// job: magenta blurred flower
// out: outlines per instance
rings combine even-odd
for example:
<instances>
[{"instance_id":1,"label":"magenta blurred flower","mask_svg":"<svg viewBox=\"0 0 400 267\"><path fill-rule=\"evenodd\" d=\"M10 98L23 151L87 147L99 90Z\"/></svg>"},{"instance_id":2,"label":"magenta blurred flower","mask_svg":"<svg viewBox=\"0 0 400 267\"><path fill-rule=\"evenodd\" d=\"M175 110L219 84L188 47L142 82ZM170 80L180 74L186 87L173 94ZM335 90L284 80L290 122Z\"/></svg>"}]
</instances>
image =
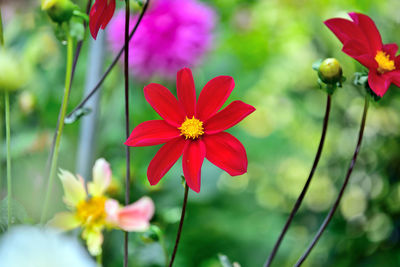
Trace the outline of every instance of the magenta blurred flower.
<instances>
[{"instance_id":1,"label":"magenta blurred flower","mask_svg":"<svg viewBox=\"0 0 400 267\"><path fill-rule=\"evenodd\" d=\"M214 27L216 19L214 10L208 6L195 0L187 0L183 1L175 0L155 0L141 22L136 33L130 43L129 62L132 74L141 79L147 79L155 75L163 78L172 79L174 78L178 70L184 67L192 67L200 63L202 56L209 50L212 40L212 31ZM108 41L113 52L118 53L124 43L124 36L125 14L120 11L114 17L107 29L108 35ZM136 22L138 16L134 16L130 23L131 30Z\"/></svg>"}]
</instances>

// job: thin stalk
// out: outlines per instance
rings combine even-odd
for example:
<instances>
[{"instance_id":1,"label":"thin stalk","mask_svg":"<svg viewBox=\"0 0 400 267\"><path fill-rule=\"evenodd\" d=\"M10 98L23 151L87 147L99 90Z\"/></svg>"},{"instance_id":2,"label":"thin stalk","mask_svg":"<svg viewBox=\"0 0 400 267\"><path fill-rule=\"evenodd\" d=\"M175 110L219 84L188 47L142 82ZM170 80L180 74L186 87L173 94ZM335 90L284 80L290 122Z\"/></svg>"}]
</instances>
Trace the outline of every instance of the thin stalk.
<instances>
[{"instance_id":1,"label":"thin stalk","mask_svg":"<svg viewBox=\"0 0 400 267\"><path fill-rule=\"evenodd\" d=\"M164 256L165 266L168 266L169 264L169 258L168 251L166 245L165 239L163 235L161 236L160 237L160 238L159 242L162 248Z\"/></svg>"},{"instance_id":2,"label":"thin stalk","mask_svg":"<svg viewBox=\"0 0 400 267\"><path fill-rule=\"evenodd\" d=\"M10 107L9 92L5 90L5 111L6 131L6 135L7 157L7 191L8 195L7 200L7 219L8 217L7 224L7 225L9 229L12 223L12 189L11 168L11 159L10 138L11 134L10 129Z\"/></svg>"},{"instance_id":3,"label":"thin stalk","mask_svg":"<svg viewBox=\"0 0 400 267\"><path fill-rule=\"evenodd\" d=\"M114 67L115 66L122 55L125 49L125 45L124 45L119 52L105 72L96 85L86 97L68 114L67 117L68 118L72 117L75 113L83 107L86 103L96 92L101 86L104 81ZM136 23L129 35L129 40L131 40L135 33L138 27L141 22L150 2L150 0L146 0L142 10Z\"/></svg>"},{"instance_id":4,"label":"thin stalk","mask_svg":"<svg viewBox=\"0 0 400 267\"><path fill-rule=\"evenodd\" d=\"M83 39L77 42L77 43L74 55L75 55L74 58L72 66L70 82L69 94L70 96L73 81L77 64L80 54L83 43ZM55 131L52 141L51 149L48 158L46 166L46 174L49 175L50 162L52 157L53 157L55 146L57 134ZM92 1L93 0L89 0L87 3L86 10L86 14L89 14L90 9ZM56 128L58 128L60 123L60 117L59 115L57 123ZM84 31L86 31L87 25L87 24L84 20Z\"/></svg>"},{"instance_id":5,"label":"thin stalk","mask_svg":"<svg viewBox=\"0 0 400 267\"><path fill-rule=\"evenodd\" d=\"M323 148L327 131L330 113L331 105L331 95L327 93L327 101L325 113L322 130L321 136L317 152L310 172L307 180L298 198L295 203L289 216L280 235L277 240L270 255L265 264L265 267L269 267L271 264L287 231L289 228L295 215L300 207L309 187L310 184L316 169L318 165Z\"/></svg>"},{"instance_id":6,"label":"thin stalk","mask_svg":"<svg viewBox=\"0 0 400 267\"><path fill-rule=\"evenodd\" d=\"M125 0L125 28L124 61L124 66L125 94L125 119L126 139L128 139L130 133L129 128L129 109L130 111L129 104L129 30L130 8L130 0ZM125 145L126 153L126 168L125 191L125 204L128 205L130 201L130 147ZM129 233L126 231L124 234L124 267L128 267L128 245Z\"/></svg>"},{"instance_id":7,"label":"thin stalk","mask_svg":"<svg viewBox=\"0 0 400 267\"><path fill-rule=\"evenodd\" d=\"M41 217L40 223L43 225L46 218L51 192L52 191L54 178L56 171L58 159L61 136L63 131L64 123L68 102L69 96L72 71L73 57L73 39L68 33L67 48L67 58L66 69L65 86L63 100L60 110L59 118L56 133L54 148L54 152L51 157L49 178L47 187L44 204Z\"/></svg>"},{"instance_id":8,"label":"thin stalk","mask_svg":"<svg viewBox=\"0 0 400 267\"><path fill-rule=\"evenodd\" d=\"M4 38L2 21L1 8L0 10L0 45L2 45L3 47L4 43Z\"/></svg>"},{"instance_id":9,"label":"thin stalk","mask_svg":"<svg viewBox=\"0 0 400 267\"><path fill-rule=\"evenodd\" d=\"M178 246L179 243L182 230L183 223L186 211L186 208L188 196L188 190L189 188L187 184L185 184L185 190L183 203L180 221L177 234L174 248L173 252L171 256L171 260L169 264L169 267L172 267L177 252Z\"/></svg>"},{"instance_id":10,"label":"thin stalk","mask_svg":"<svg viewBox=\"0 0 400 267\"><path fill-rule=\"evenodd\" d=\"M356 147L349 167L346 176L339 193L332 207L311 243L304 254L300 258L295 265L296 267L301 266L308 256L312 250L327 227L339 205L344 192L347 186L358 156L363 138L366 121L367 113L369 105L369 99L367 95L365 99L363 114L359 131L358 139Z\"/></svg>"},{"instance_id":11,"label":"thin stalk","mask_svg":"<svg viewBox=\"0 0 400 267\"><path fill-rule=\"evenodd\" d=\"M103 266L102 263L102 254L100 254L96 256L96 259L97 267L102 267Z\"/></svg>"}]
</instances>

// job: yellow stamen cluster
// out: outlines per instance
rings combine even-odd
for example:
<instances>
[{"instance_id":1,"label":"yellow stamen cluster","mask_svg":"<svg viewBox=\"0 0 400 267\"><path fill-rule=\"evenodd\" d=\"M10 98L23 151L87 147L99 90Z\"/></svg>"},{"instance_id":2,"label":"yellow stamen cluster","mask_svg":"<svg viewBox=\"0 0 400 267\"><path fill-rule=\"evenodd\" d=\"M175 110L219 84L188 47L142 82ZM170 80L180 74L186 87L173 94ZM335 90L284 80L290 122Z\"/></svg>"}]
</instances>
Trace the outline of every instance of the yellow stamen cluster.
<instances>
[{"instance_id":1,"label":"yellow stamen cluster","mask_svg":"<svg viewBox=\"0 0 400 267\"><path fill-rule=\"evenodd\" d=\"M185 121L182 123L181 127L177 128L181 131L181 135L185 136L185 139L191 138L193 140L204 134L203 122L197 119L194 116L190 119L186 117Z\"/></svg>"},{"instance_id":2,"label":"yellow stamen cluster","mask_svg":"<svg viewBox=\"0 0 400 267\"><path fill-rule=\"evenodd\" d=\"M107 216L105 209L105 205L106 199L104 196L96 196L84 201L82 201L77 205L77 209L76 214L79 220L84 226L91 227L100 226L104 224Z\"/></svg>"},{"instance_id":3,"label":"yellow stamen cluster","mask_svg":"<svg viewBox=\"0 0 400 267\"><path fill-rule=\"evenodd\" d=\"M390 60L390 56L385 52L381 51L378 51L375 57L375 59L379 66L378 67L377 71L381 74L394 70L396 68L393 60Z\"/></svg>"}]
</instances>

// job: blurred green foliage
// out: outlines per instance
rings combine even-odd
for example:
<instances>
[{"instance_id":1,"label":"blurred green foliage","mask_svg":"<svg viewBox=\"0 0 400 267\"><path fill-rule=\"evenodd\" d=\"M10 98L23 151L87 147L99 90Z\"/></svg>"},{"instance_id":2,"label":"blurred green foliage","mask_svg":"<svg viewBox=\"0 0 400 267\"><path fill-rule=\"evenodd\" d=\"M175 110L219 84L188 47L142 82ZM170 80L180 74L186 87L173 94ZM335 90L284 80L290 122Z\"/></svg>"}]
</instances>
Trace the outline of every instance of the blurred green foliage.
<instances>
[{"instance_id":1,"label":"blurred green foliage","mask_svg":"<svg viewBox=\"0 0 400 267\"><path fill-rule=\"evenodd\" d=\"M219 253L244 266L262 266L270 251L306 179L316 151L322 127L326 95L318 89L317 76L310 66L320 58L335 57L340 61L347 80L334 96L330 123L321 162L304 203L281 247L274 266L291 266L301 254L318 228L337 193L354 150L362 109L364 92L352 84L354 71L362 71L362 66L341 52L341 44L322 22L330 17L345 16L348 11L364 12L375 20L385 43L400 43L399 1L316 0L312 1L276 0L207 0L215 8L220 16L215 35L214 48L202 65L193 71L198 92L208 80L218 75L232 75L237 85L228 101L241 99L257 108L255 113L231 130L245 145L249 161L248 173L240 177L231 177L206 161L202 173L202 190L200 194L190 192L187 213L175 266L220 267ZM338 211L326 232L304 266L398 266L400 262L400 131L400 91L393 86L383 98L370 109L362 150L348 188ZM29 71L13 82L19 82L20 90L12 95L12 136L14 195L32 221L37 221L40 215L45 178L45 166L62 96L65 62L65 47L55 39L50 19L40 10L39 1L7 2L2 7L5 43L1 53L15 55L13 64L24 64ZM153 221L165 234L166 250L172 251L178 224L183 191L180 176L182 171L179 162L157 186L150 187L146 177L147 165L159 147L133 148L132 200L148 194L156 202L156 214ZM104 157L111 163L114 179L112 195L123 200L124 154L124 133L122 72L119 65L108 77L102 90L101 111L97 140L93 153L98 157ZM144 242L139 234L130 234L130 266L164 266L163 246L156 242ZM78 139L79 122L66 126L62 141L59 167L74 171ZM132 127L146 120L159 118L144 99L142 89L145 84L132 79ZM122 232L114 231L106 234L104 249L104 266L122 266ZM85 79L88 37L87 35L71 92L70 109L81 101ZM63 209L59 181L53 193L52 212ZM1 199L5 198L5 145L1 151ZM0 124L3 128L3 96L0 96ZM174 92L174 82L160 81ZM0 133L4 145L4 127ZM86 1L76 2L83 8ZM108 53L107 62L113 60ZM5 63L0 56L1 67Z\"/></svg>"}]
</instances>

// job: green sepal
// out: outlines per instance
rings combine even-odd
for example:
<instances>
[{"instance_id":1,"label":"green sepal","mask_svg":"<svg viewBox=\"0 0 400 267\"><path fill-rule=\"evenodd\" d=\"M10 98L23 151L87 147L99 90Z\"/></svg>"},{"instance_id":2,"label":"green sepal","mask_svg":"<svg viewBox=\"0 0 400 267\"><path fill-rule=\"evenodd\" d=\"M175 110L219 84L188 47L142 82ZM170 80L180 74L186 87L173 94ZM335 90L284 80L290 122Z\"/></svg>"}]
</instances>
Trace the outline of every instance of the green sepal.
<instances>
[{"instance_id":1,"label":"green sepal","mask_svg":"<svg viewBox=\"0 0 400 267\"><path fill-rule=\"evenodd\" d=\"M354 81L354 85L359 86L360 86L365 89L366 93L370 96L370 99L376 101L374 102L378 102L381 98L381 97L375 94L369 86L368 79L368 73L365 71L361 71L363 72L356 72L355 75Z\"/></svg>"},{"instance_id":2,"label":"green sepal","mask_svg":"<svg viewBox=\"0 0 400 267\"><path fill-rule=\"evenodd\" d=\"M155 225L151 225L148 230L141 234L140 238L144 243L148 243L159 242L163 237L163 233L161 229L157 226Z\"/></svg>"},{"instance_id":3,"label":"green sepal","mask_svg":"<svg viewBox=\"0 0 400 267\"><path fill-rule=\"evenodd\" d=\"M80 41L84 39L85 33L85 29L82 21L81 18L76 17L72 17L70 21L69 22L69 32L70 36L74 38L75 40Z\"/></svg>"}]
</instances>

